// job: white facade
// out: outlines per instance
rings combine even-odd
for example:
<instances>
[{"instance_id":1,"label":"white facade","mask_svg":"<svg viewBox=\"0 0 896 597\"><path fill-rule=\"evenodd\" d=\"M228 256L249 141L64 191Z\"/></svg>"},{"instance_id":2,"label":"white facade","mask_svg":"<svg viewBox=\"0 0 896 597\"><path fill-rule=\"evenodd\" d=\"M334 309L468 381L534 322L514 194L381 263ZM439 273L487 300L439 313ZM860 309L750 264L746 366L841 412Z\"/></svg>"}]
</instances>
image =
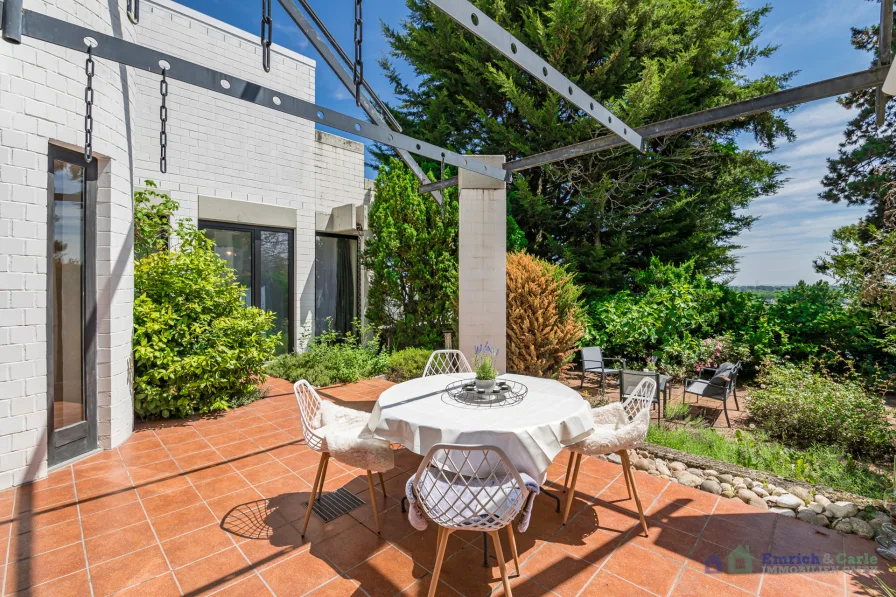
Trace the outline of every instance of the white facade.
<instances>
[{"instance_id":1,"label":"white facade","mask_svg":"<svg viewBox=\"0 0 896 597\"><path fill-rule=\"evenodd\" d=\"M181 205L179 217L218 219L238 212L241 223L268 225L274 216L278 227L295 229L295 300L293 318L297 337L314 319L314 256L316 223L331 221L334 208L369 203L371 196L364 179L363 145L315 130L310 122L175 81L169 81L167 174L159 173L159 76L96 59L93 149L99 165L96 199L96 373L97 433L99 447L108 449L126 441L134 426L130 372L133 290L132 189L151 179ZM83 152L85 54L26 38L20 46L0 42L0 489L45 476L47 468L47 404L48 152L52 145ZM24 0L26 8L144 45L313 102L315 95L315 62L274 45L271 73L263 72L258 38L167 0L142 0L140 25L132 25L125 15L125 0Z\"/></svg>"}]
</instances>

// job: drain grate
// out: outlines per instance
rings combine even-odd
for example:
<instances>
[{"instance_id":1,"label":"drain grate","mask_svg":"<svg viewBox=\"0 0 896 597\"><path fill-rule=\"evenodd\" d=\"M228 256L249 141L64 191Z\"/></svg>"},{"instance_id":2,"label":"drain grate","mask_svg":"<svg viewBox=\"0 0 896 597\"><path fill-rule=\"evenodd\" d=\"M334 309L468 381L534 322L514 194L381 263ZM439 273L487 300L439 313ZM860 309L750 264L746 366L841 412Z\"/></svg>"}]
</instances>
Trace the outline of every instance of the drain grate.
<instances>
[{"instance_id":1,"label":"drain grate","mask_svg":"<svg viewBox=\"0 0 896 597\"><path fill-rule=\"evenodd\" d=\"M365 502L344 488L340 488L334 492L324 493L313 505L312 510L323 522L328 523L343 515L348 513L361 506L365 505ZM303 502L306 507L308 502Z\"/></svg>"}]
</instances>

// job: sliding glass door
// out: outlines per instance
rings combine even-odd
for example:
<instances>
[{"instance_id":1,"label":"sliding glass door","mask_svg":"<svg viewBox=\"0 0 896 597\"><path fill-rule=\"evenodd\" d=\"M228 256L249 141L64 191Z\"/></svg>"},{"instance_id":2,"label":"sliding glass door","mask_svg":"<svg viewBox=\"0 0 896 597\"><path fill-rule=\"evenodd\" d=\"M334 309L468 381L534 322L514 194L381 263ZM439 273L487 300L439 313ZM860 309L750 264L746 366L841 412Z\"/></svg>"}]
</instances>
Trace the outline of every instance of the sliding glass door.
<instances>
[{"instance_id":1,"label":"sliding glass door","mask_svg":"<svg viewBox=\"0 0 896 597\"><path fill-rule=\"evenodd\" d=\"M343 334L351 330L354 319L358 317L359 310L358 277L358 241L357 237L318 233L316 237L315 254L315 333L319 334L330 329Z\"/></svg>"},{"instance_id":2,"label":"sliding glass door","mask_svg":"<svg viewBox=\"0 0 896 597\"><path fill-rule=\"evenodd\" d=\"M294 306L294 238L292 230L251 226L207 221L200 221L200 227L215 243L215 252L229 264L236 274L238 280L245 288L243 299L246 304L274 313L275 319L272 333L281 333L281 343L277 350L278 354L287 353L294 344L294 327L292 323Z\"/></svg>"},{"instance_id":3,"label":"sliding glass door","mask_svg":"<svg viewBox=\"0 0 896 597\"><path fill-rule=\"evenodd\" d=\"M48 324L47 328L48 364L48 464L52 466L93 450L97 447L96 394L96 314L95 248L96 224L95 201L96 192L97 160L85 164L82 154L50 146L48 165Z\"/></svg>"}]
</instances>

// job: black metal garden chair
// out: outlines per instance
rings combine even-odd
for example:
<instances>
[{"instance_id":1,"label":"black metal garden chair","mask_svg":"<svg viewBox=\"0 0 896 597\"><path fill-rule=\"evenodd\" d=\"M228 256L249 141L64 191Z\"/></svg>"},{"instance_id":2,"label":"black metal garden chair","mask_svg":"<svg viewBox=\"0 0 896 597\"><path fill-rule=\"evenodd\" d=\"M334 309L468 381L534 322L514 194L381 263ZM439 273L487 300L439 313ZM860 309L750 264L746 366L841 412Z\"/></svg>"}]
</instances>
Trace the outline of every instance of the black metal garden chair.
<instances>
[{"instance_id":1,"label":"black metal garden chair","mask_svg":"<svg viewBox=\"0 0 896 597\"><path fill-rule=\"evenodd\" d=\"M595 373L600 374L601 380L602 394L606 395L606 375L618 375L622 369L626 368L626 360L621 358L604 357L600 347L584 347L581 349L582 369L582 381L580 387L584 386L586 373ZM609 368L605 367L605 362L611 361L622 363L620 368Z\"/></svg>"},{"instance_id":2,"label":"black metal garden chair","mask_svg":"<svg viewBox=\"0 0 896 597\"><path fill-rule=\"evenodd\" d=\"M727 409L727 399L733 395L738 411L739 407L736 394L736 382L743 363L739 361L735 364L724 362L716 368L703 368L695 379L685 379L685 401L687 393L696 395L698 403L700 397L721 401L723 405L723 410L728 427L731 427ZM704 379L704 373L712 374L711 379Z\"/></svg>"},{"instance_id":3,"label":"black metal garden chair","mask_svg":"<svg viewBox=\"0 0 896 597\"><path fill-rule=\"evenodd\" d=\"M660 424L665 412L668 399L668 383L671 379L669 376L663 375L656 371L641 371L627 370L623 369L619 375L620 397L620 401L624 402L630 397L635 395L635 391L643 379L650 379L654 381L655 387L655 394L652 398L652 405L656 404L657 410L657 423Z\"/></svg>"}]
</instances>

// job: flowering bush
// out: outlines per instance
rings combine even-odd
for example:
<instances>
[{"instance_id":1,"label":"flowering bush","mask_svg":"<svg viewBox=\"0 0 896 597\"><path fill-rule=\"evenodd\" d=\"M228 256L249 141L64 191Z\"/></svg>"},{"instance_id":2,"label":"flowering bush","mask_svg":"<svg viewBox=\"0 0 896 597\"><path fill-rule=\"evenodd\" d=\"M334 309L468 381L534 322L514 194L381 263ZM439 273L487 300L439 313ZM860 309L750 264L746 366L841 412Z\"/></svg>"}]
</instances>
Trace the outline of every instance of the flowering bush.
<instances>
[{"instance_id":1,"label":"flowering bush","mask_svg":"<svg viewBox=\"0 0 896 597\"><path fill-rule=\"evenodd\" d=\"M880 398L865 391L860 384L848 379L835 379L825 372L815 372L808 364L798 365L786 362L769 364L763 368L757 380L759 388L752 391L748 409L758 426L770 435L794 447L804 448L817 444L841 446L854 455L879 458L893 454L896 432L888 420L883 402Z\"/></svg>"}]
</instances>

